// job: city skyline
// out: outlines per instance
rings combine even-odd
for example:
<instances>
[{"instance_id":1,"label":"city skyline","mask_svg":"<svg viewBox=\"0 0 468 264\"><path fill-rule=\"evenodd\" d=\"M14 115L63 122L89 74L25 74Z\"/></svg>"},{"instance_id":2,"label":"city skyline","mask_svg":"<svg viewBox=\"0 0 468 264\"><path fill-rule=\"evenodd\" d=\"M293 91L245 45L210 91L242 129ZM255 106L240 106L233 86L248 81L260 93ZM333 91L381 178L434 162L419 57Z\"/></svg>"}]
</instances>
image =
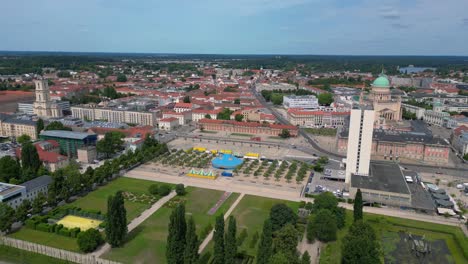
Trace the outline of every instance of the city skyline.
<instances>
[{"instance_id":1,"label":"city skyline","mask_svg":"<svg viewBox=\"0 0 468 264\"><path fill-rule=\"evenodd\" d=\"M468 39L468 35L459 33L468 30L468 17L463 12L468 6L468 2L459 0L435 1L338 1L295 0L291 1L263 0L243 1L172 1L167 3L159 1L141 1L138 6L127 0L111 1L82 1L79 6L65 1L48 0L39 2L23 0L3 4L4 15L0 19L0 23L9 26L0 28L0 34L7 37L0 45L0 50L23 51L117 52L147 53L228 54L297 54L370 55L468 55L468 51L464 45Z\"/></svg>"}]
</instances>

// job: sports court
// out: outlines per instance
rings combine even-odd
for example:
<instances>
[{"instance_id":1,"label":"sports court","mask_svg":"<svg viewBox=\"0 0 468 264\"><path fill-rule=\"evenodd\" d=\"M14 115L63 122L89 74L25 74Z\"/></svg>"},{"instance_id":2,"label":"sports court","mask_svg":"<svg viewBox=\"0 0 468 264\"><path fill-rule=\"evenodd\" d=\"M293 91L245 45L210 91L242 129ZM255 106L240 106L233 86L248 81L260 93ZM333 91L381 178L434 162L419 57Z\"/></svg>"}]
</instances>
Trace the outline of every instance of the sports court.
<instances>
[{"instance_id":1,"label":"sports court","mask_svg":"<svg viewBox=\"0 0 468 264\"><path fill-rule=\"evenodd\" d=\"M71 215L67 215L59 221L58 220L57 224L61 224L65 227L70 228L75 228L77 227L80 228L82 232L91 228L96 228L103 222L98 220L81 217Z\"/></svg>"}]
</instances>

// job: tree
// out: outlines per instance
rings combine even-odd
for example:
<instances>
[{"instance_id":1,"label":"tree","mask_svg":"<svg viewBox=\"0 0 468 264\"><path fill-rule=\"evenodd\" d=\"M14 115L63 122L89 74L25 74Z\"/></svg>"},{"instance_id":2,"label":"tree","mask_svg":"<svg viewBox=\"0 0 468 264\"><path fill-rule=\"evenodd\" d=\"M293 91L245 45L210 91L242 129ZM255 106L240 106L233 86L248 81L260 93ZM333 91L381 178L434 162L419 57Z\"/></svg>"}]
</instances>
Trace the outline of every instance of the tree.
<instances>
[{"instance_id":1,"label":"tree","mask_svg":"<svg viewBox=\"0 0 468 264\"><path fill-rule=\"evenodd\" d=\"M225 259L224 228L224 219L223 214L221 214L216 217L216 220L214 232L213 236L214 246L213 264L224 264Z\"/></svg>"},{"instance_id":2,"label":"tree","mask_svg":"<svg viewBox=\"0 0 468 264\"><path fill-rule=\"evenodd\" d=\"M181 196L185 195L186 191L185 190L184 184L177 184L175 188L176 194L180 196Z\"/></svg>"},{"instance_id":3,"label":"tree","mask_svg":"<svg viewBox=\"0 0 468 264\"><path fill-rule=\"evenodd\" d=\"M8 232L10 229L15 219L15 212L10 206L5 203L1 202L3 203L0 203L0 231L3 232Z\"/></svg>"},{"instance_id":4,"label":"tree","mask_svg":"<svg viewBox=\"0 0 468 264\"><path fill-rule=\"evenodd\" d=\"M320 105L330 105L333 101L333 95L330 93L320 93L322 94L318 95L318 101Z\"/></svg>"},{"instance_id":5,"label":"tree","mask_svg":"<svg viewBox=\"0 0 468 264\"><path fill-rule=\"evenodd\" d=\"M207 119L212 119L210 114L207 114L203 117Z\"/></svg>"},{"instance_id":6,"label":"tree","mask_svg":"<svg viewBox=\"0 0 468 264\"><path fill-rule=\"evenodd\" d=\"M241 114L236 114L235 116L235 120L239 122L241 122L243 120L244 116Z\"/></svg>"},{"instance_id":7,"label":"tree","mask_svg":"<svg viewBox=\"0 0 468 264\"><path fill-rule=\"evenodd\" d=\"M31 202L27 199L25 199L21 204L21 205L17 207L15 214L15 217L17 221L22 221L24 222L27 218L28 213L31 208Z\"/></svg>"},{"instance_id":8,"label":"tree","mask_svg":"<svg viewBox=\"0 0 468 264\"><path fill-rule=\"evenodd\" d=\"M57 130L72 131L72 129L63 125L64 124L58 121L54 121L50 123L45 127L45 130Z\"/></svg>"},{"instance_id":9,"label":"tree","mask_svg":"<svg viewBox=\"0 0 468 264\"><path fill-rule=\"evenodd\" d=\"M36 148L31 142L27 142L22 146L21 153L21 161L23 169L23 171L28 171L35 176L35 175L42 163L39 158L39 156Z\"/></svg>"},{"instance_id":10,"label":"tree","mask_svg":"<svg viewBox=\"0 0 468 264\"><path fill-rule=\"evenodd\" d=\"M281 252L285 254L290 260L291 260L292 264L297 257L298 234L298 233L295 227L289 223L277 232L273 243L274 247L273 248L275 253Z\"/></svg>"},{"instance_id":11,"label":"tree","mask_svg":"<svg viewBox=\"0 0 468 264\"><path fill-rule=\"evenodd\" d=\"M272 226L270 219L266 219L264 223L263 228L262 234L258 248L257 255L257 264L268 264L270 259L272 255L272 246L273 242L272 233L273 233Z\"/></svg>"},{"instance_id":12,"label":"tree","mask_svg":"<svg viewBox=\"0 0 468 264\"><path fill-rule=\"evenodd\" d=\"M31 141L31 137L28 135L24 134L20 136L19 136L16 141L20 144L23 145L23 144Z\"/></svg>"},{"instance_id":13,"label":"tree","mask_svg":"<svg viewBox=\"0 0 468 264\"><path fill-rule=\"evenodd\" d=\"M342 264L352 264L356 263L363 264L380 263L380 249L378 241L377 241L375 232L371 226L367 223L360 220L353 223L350 228L348 233L343 240L342 249Z\"/></svg>"},{"instance_id":14,"label":"tree","mask_svg":"<svg viewBox=\"0 0 468 264\"><path fill-rule=\"evenodd\" d=\"M148 192L153 195L157 195L159 191L159 185L157 184L151 184L148 188Z\"/></svg>"},{"instance_id":15,"label":"tree","mask_svg":"<svg viewBox=\"0 0 468 264\"><path fill-rule=\"evenodd\" d=\"M336 217L333 212L327 209L320 209L315 216L311 219L312 223L311 222L312 228L307 230L309 232L309 230L313 232L314 237L323 242L327 242L336 240L337 234L337 224ZM308 235L309 238L309 233Z\"/></svg>"},{"instance_id":16,"label":"tree","mask_svg":"<svg viewBox=\"0 0 468 264\"><path fill-rule=\"evenodd\" d=\"M183 100L184 103L191 103L190 96L188 96L188 95L184 97Z\"/></svg>"},{"instance_id":17,"label":"tree","mask_svg":"<svg viewBox=\"0 0 468 264\"><path fill-rule=\"evenodd\" d=\"M301 260L301 264L310 264L311 262L311 258L308 252L309 251L305 251L302 256Z\"/></svg>"},{"instance_id":18,"label":"tree","mask_svg":"<svg viewBox=\"0 0 468 264\"><path fill-rule=\"evenodd\" d=\"M273 264L289 264L291 263L289 258L282 252L279 252L274 255L273 255L268 263Z\"/></svg>"},{"instance_id":19,"label":"tree","mask_svg":"<svg viewBox=\"0 0 468 264\"><path fill-rule=\"evenodd\" d=\"M281 105L283 102L283 94L277 93L273 93L270 98L271 102L275 105Z\"/></svg>"},{"instance_id":20,"label":"tree","mask_svg":"<svg viewBox=\"0 0 468 264\"><path fill-rule=\"evenodd\" d=\"M337 227L340 228L344 227L345 223L345 212L344 208L340 207L338 207L338 201L336 197L330 192L324 192L319 195L315 198L313 207L312 211L317 212L322 209L326 209L330 210L334 215L335 213L335 218L337 223Z\"/></svg>"},{"instance_id":21,"label":"tree","mask_svg":"<svg viewBox=\"0 0 468 264\"><path fill-rule=\"evenodd\" d=\"M124 200L123 196L122 191L117 191L113 197L112 195L108 197L107 221L106 230L106 238L108 243L113 247L117 247L122 245L124 241L125 237L127 233L126 212L124 205Z\"/></svg>"},{"instance_id":22,"label":"tree","mask_svg":"<svg viewBox=\"0 0 468 264\"><path fill-rule=\"evenodd\" d=\"M282 129L281 133L278 135L282 138L287 138L291 137L290 132L288 129Z\"/></svg>"},{"instance_id":23,"label":"tree","mask_svg":"<svg viewBox=\"0 0 468 264\"><path fill-rule=\"evenodd\" d=\"M32 203L32 213L34 214L38 214L42 213L44 205L45 204L47 200L45 195L43 192L39 192L37 196L35 198Z\"/></svg>"},{"instance_id":24,"label":"tree","mask_svg":"<svg viewBox=\"0 0 468 264\"><path fill-rule=\"evenodd\" d=\"M57 72L57 77L62 78L70 78L71 76L70 72L68 71L61 71Z\"/></svg>"},{"instance_id":25,"label":"tree","mask_svg":"<svg viewBox=\"0 0 468 264\"><path fill-rule=\"evenodd\" d=\"M354 217L354 222L358 221L363 219L363 205L362 194L360 189L358 189L356 194L355 197L353 209L354 209L353 213Z\"/></svg>"},{"instance_id":26,"label":"tree","mask_svg":"<svg viewBox=\"0 0 468 264\"><path fill-rule=\"evenodd\" d=\"M112 131L114 132L107 132L102 140L98 141L96 147L97 151L106 155L106 157L109 157L114 154L121 149L124 142L123 139L125 137L124 133Z\"/></svg>"},{"instance_id":27,"label":"tree","mask_svg":"<svg viewBox=\"0 0 468 264\"><path fill-rule=\"evenodd\" d=\"M125 74L118 74L117 77L116 81L119 82L127 82L127 78Z\"/></svg>"},{"instance_id":28,"label":"tree","mask_svg":"<svg viewBox=\"0 0 468 264\"><path fill-rule=\"evenodd\" d=\"M158 191L158 195L163 196L161 197L166 196L171 192L171 188L167 185L163 184L164 185L159 186Z\"/></svg>"},{"instance_id":29,"label":"tree","mask_svg":"<svg viewBox=\"0 0 468 264\"><path fill-rule=\"evenodd\" d=\"M44 123L43 119L39 118L37 122L36 121L36 126L37 134L38 134L43 130L45 126L44 127Z\"/></svg>"},{"instance_id":30,"label":"tree","mask_svg":"<svg viewBox=\"0 0 468 264\"><path fill-rule=\"evenodd\" d=\"M97 229L92 228L82 232L80 232L77 237L77 242L80 249L82 251L86 253L94 251L97 248L101 245L104 241L101 234Z\"/></svg>"},{"instance_id":31,"label":"tree","mask_svg":"<svg viewBox=\"0 0 468 264\"><path fill-rule=\"evenodd\" d=\"M271 208L270 213L270 218L273 232L279 230L287 224L290 223L293 225L295 225L297 221L297 216L291 208L284 204L276 204Z\"/></svg>"},{"instance_id":32,"label":"tree","mask_svg":"<svg viewBox=\"0 0 468 264\"><path fill-rule=\"evenodd\" d=\"M198 237L196 233L196 229L194 220L192 216L191 216L187 224L186 237L185 243L184 258L184 264L194 264L198 263L199 256L198 252L199 248L199 242Z\"/></svg>"},{"instance_id":33,"label":"tree","mask_svg":"<svg viewBox=\"0 0 468 264\"><path fill-rule=\"evenodd\" d=\"M20 172L21 174L20 169L21 169L19 164L15 159L10 156L5 156L1 158L0 159L0 182L6 182L6 183L10 182L10 178L11 179L19 178Z\"/></svg>"},{"instance_id":34,"label":"tree","mask_svg":"<svg viewBox=\"0 0 468 264\"><path fill-rule=\"evenodd\" d=\"M217 114L217 119L220 120L230 120L231 117L230 117L233 111L232 111L228 108L224 108L221 112Z\"/></svg>"},{"instance_id":35,"label":"tree","mask_svg":"<svg viewBox=\"0 0 468 264\"><path fill-rule=\"evenodd\" d=\"M187 226L185 216L185 207L183 203L180 203L173 211L170 217L170 221L168 229L168 234L166 250L166 258L168 264L180 264L184 262L186 239Z\"/></svg>"},{"instance_id":36,"label":"tree","mask_svg":"<svg viewBox=\"0 0 468 264\"><path fill-rule=\"evenodd\" d=\"M234 100L234 104L240 104L240 100L241 99L237 98Z\"/></svg>"},{"instance_id":37,"label":"tree","mask_svg":"<svg viewBox=\"0 0 468 264\"><path fill-rule=\"evenodd\" d=\"M237 252L236 230L237 229L236 225L236 221L234 217L230 215L229 219L227 232L225 236L225 263L228 264L235 264L235 259Z\"/></svg>"}]
</instances>

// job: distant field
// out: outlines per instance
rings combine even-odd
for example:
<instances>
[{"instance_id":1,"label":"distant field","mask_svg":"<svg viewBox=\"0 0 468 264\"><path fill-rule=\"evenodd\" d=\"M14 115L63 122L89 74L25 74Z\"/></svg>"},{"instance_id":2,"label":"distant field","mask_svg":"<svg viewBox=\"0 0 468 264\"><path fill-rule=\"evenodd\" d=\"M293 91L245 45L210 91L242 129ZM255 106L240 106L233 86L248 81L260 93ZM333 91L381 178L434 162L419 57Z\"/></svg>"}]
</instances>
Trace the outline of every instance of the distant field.
<instances>
[{"instance_id":1,"label":"distant field","mask_svg":"<svg viewBox=\"0 0 468 264\"><path fill-rule=\"evenodd\" d=\"M40 244L56 248L77 252L80 252L75 238L67 237L59 235L54 233L50 233L36 230L24 227L17 232L13 233L9 235L10 237L22 240Z\"/></svg>"},{"instance_id":2,"label":"distant field","mask_svg":"<svg viewBox=\"0 0 468 264\"><path fill-rule=\"evenodd\" d=\"M13 91L0 91L0 112L15 112L17 109L17 103L22 102L31 102L34 100L35 96L33 92Z\"/></svg>"},{"instance_id":3,"label":"distant field","mask_svg":"<svg viewBox=\"0 0 468 264\"><path fill-rule=\"evenodd\" d=\"M166 263L165 251L166 249L167 232L170 215L173 209L164 207L157 211L134 231L130 235L125 245L120 248L115 248L103 256L104 258L126 263ZM223 204L218 210L215 215L207 215L209 210L218 200L224 192L220 191L189 187L188 186L187 193L183 198L186 202L186 214L187 218L192 215L197 225L197 232L199 235L201 231L209 222L213 227L216 215L226 212L230 206L240 194L232 194Z\"/></svg>"}]
</instances>

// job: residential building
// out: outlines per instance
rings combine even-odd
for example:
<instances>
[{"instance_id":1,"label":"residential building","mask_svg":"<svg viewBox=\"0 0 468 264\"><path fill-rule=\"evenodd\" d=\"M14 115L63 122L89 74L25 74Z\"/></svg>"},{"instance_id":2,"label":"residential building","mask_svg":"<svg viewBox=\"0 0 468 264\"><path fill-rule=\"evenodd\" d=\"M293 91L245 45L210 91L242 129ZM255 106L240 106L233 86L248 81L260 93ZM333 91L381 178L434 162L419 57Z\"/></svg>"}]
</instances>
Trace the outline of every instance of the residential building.
<instances>
[{"instance_id":1,"label":"residential building","mask_svg":"<svg viewBox=\"0 0 468 264\"><path fill-rule=\"evenodd\" d=\"M344 125L346 120L350 116L350 112L338 112L334 111L330 112L326 111L307 111L300 109L294 109L290 108L292 109L288 109L287 114L288 121L292 124L304 127L340 127Z\"/></svg>"},{"instance_id":2,"label":"residential building","mask_svg":"<svg viewBox=\"0 0 468 264\"><path fill-rule=\"evenodd\" d=\"M437 126L442 127L446 127L448 122L449 117L450 119L450 114L446 112L440 112L432 110L426 110L423 118L426 123Z\"/></svg>"},{"instance_id":3,"label":"residential building","mask_svg":"<svg viewBox=\"0 0 468 264\"><path fill-rule=\"evenodd\" d=\"M58 142L54 140L46 140L42 141L36 142L34 144L38 153L40 161L42 162L45 168L49 171L53 172L61 168L66 167L69 163L69 159L65 156L60 154L60 147ZM21 160L21 148L16 148L16 156Z\"/></svg>"},{"instance_id":4,"label":"residential building","mask_svg":"<svg viewBox=\"0 0 468 264\"><path fill-rule=\"evenodd\" d=\"M412 105L406 104L403 103L402 106L405 111L415 114L417 119L419 119L419 120L423 118L426 110L425 108L420 107Z\"/></svg>"},{"instance_id":5,"label":"residential building","mask_svg":"<svg viewBox=\"0 0 468 264\"><path fill-rule=\"evenodd\" d=\"M183 125L188 124L192 121L192 112L190 111L177 112L173 111L166 111L168 112L163 112L163 119L173 117L178 119L179 123L179 125Z\"/></svg>"},{"instance_id":6,"label":"residential building","mask_svg":"<svg viewBox=\"0 0 468 264\"><path fill-rule=\"evenodd\" d=\"M468 153L468 126L461 126L453 130L451 137L451 142L452 146L456 149L458 153L462 156Z\"/></svg>"},{"instance_id":7,"label":"residential building","mask_svg":"<svg viewBox=\"0 0 468 264\"><path fill-rule=\"evenodd\" d=\"M371 152L373 133L373 129L375 114L373 110L361 109L352 109L351 111L349 133L349 137L354 139L347 142L346 174L345 182L350 185L352 175L356 174L359 175L369 175L369 167Z\"/></svg>"},{"instance_id":8,"label":"residential building","mask_svg":"<svg viewBox=\"0 0 468 264\"><path fill-rule=\"evenodd\" d=\"M29 103L20 103L22 102L18 103L18 112L29 115L34 115L34 111L33 102ZM65 111L70 112L71 110L69 101L56 101L52 100L51 102L57 105L63 113Z\"/></svg>"},{"instance_id":9,"label":"residential building","mask_svg":"<svg viewBox=\"0 0 468 264\"><path fill-rule=\"evenodd\" d=\"M18 137L24 134L29 136L33 140L37 140L37 131L36 122L29 119L25 119L17 116L5 114L0 113L0 137Z\"/></svg>"},{"instance_id":10,"label":"residential building","mask_svg":"<svg viewBox=\"0 0 468 264\"><path fill-rule=\"evenodd\" d=\"M159 120L159 128L162 130L172 130L179 126L180 126L180 122L178 118L174 117L168 117Z\"/></svg>"},{"instance_id":11,"label":"residential building","mask_svg":"<svg viewBox=\"0 0 468 264\"><path fill-rule=\"evenodd\" d=\"M283 97L283 106L288 109L291 108L313 109L315 109L319 107L319 105L317 97L313 95L295 96L297 95L289 95Z\"/></svg>"},{"instance_id":12,"label":"residential building","mask_svg":"<svg viewBox=\"0 0 468 264\"><path fill-rule=\"evenodd\" d=\"M180 112L191 111L193 107L193 104L191 103L179 103L181 102L174 104L174 111L178 113Z\"/></svg>"},{"instance_id":13,"label":"residential building","mask_svg":"<svg viewBox=\"0 0 468 264\"><path fill-rule=\"evenodd\" d=\"M291 136L297 136L298 132L298 128L292 125L270 124L262 124L255 122L239 122L231 120L222 120L206 119L202 119L198 122L200 130L201 129L212 131L223 131L233 133L243 133L247 134L258 135L277 136L281 134L284 129L288 130Z\"/></svg>"},{"instance_id":14,"label":"residential building","mask_svg":"<svg viewBox=\"0 0 468 264\"><path fill-rule=\"evenodd\" d=\"M152 111L142 111L126 110L110 108L105 108L97 107L93 105L83 105L81 106L75 106L71 107L72 115L74 117L90 121L100 120L104 120L108 122L117 123L125 123L141 125L145 125L156 126L157 122L157 113Z\"/></svg>"},{"instance_id":15,"label":"residential building","mask_svg":"<svg viewBox=\"0 0 468 264\"><path fill-rule=\"evenodd\" d=\"M212 110L200 109L196 109L192 110L192 121L197 122L202 119L207 118L207 116L211 117L208 119L216 119L218 114L223 110L221 109Z\"/></svg>"},{"instance_id":16,"label":"residential building","mask_svg":"<svg viewBox=\"0 0 468 264\"><path fill-rule=\"evenodd\" d=\"M49 185L52 183L52 177L45 175L31 180L19 185L9 184L0 182L0 202L5 203L15 209L25 200L31 201L35 199L39 193L47 194Z\"/></svg>"}]
</instances>

